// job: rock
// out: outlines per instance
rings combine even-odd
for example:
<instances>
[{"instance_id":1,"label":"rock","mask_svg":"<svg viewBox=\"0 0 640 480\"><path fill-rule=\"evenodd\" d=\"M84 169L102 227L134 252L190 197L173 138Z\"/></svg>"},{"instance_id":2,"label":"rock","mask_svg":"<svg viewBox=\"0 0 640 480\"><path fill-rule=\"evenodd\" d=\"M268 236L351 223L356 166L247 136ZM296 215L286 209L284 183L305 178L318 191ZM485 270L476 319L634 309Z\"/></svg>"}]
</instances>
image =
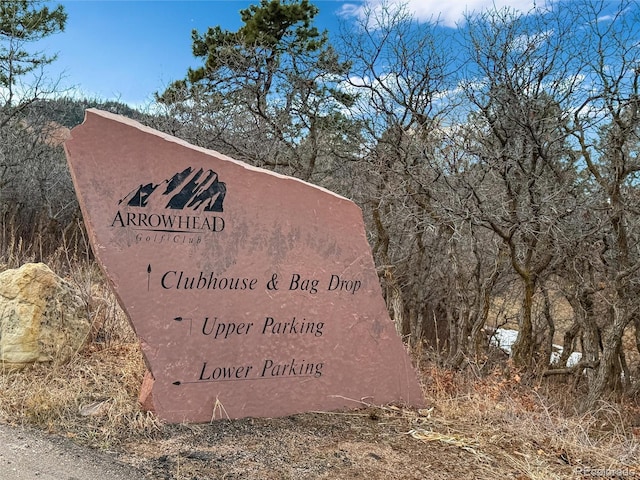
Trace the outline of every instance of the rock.
<instances>
[{"instance_id":1,"label":"rock","mask_svg":"<svg viewBox=\"0 0 640 480\"><path fill-rule=\"evenodd\" d=\"M99 400L86 405L84 405L79 408L79 412L81 416L99 416L104 414L108 410L109 404L109 399L104 400Z\"/></svg>"},{"instance_id":2,"label":"rock","mask_svg":"<svg viewBox=\"0 0 640 480\"><path fill-rule=\"evenodd\" d=\"M0 274L0 364L2 368L11 370L20 369L37 362L48 362L65 363L87 340L90 328L85 305L72 285L59 277L47 266L41 263L28 263L17 269L6 270Z\"/></svg>"},{"instance_id":3,"label":"rock","mask_svg":"<svg viewBox=\"0 0 640 480\"><path fill-rule=\"evenodd\" d=\"M120 116L90 108L82 125L75 128L64 146L92 249L138 336L148 369L140 394L141 405L167 423L210 422L214 419L285 416L302 412L347 409L390 404L424 406L423 394L411 361L387 311L365 229L362 210L351 200L300 180L253 167L211 150L204 150Z\"/></svg>"}]
</instances>

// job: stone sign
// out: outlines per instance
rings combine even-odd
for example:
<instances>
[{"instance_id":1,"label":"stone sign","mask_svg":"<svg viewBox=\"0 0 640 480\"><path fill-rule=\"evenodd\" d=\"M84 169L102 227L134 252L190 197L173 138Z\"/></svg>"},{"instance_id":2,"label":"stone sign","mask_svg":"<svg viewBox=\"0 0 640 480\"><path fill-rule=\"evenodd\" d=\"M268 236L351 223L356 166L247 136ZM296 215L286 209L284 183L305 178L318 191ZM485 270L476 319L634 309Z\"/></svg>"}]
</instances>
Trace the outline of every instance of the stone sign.
<instances>
[{"instance_id":1,"label":"stone sign","mask_svg":"<svg viewBox=\"0 0 640 480\"><path fill-rule=\"evenodd\" d=\"M119 116L92 109L87 111L84 123L73 129L65 148L92 248L139 338L149 371L139 394L143 406L169 422L206 422L215 418L272 417L308 411L327 411L373 404L397 403L421 406L424 400L412 365L385 307L359 208L350 200L299 180L252 167L210 150L202 149Z\"/></svg>"}]
</instances>

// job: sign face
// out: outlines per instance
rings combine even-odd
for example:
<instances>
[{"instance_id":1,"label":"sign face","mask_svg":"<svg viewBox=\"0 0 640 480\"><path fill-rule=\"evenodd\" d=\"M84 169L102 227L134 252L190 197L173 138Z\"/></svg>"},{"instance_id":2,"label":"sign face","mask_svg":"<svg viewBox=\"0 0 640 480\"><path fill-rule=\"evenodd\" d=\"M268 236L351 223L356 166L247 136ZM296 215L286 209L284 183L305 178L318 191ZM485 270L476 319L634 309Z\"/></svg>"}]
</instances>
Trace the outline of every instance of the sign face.
<instances>
[{"instance_id":1,"label":"sign face","mask_svg":"<svg viewBox=\"0 0 640 480\"><path fill-rule=\"evenodd\" d=\"M139 338L149 371L141 390L141 404L168 422L208 422L215 418L272 417L308 411L327 411L373 404L399 403L421 407L424 399L411 363L387 313L365 232L361 210L349 200L299 180L254 168L213 151L198 148L119 116L91 109L64 146L93 250Z\"/></svg>"}]
</instances>

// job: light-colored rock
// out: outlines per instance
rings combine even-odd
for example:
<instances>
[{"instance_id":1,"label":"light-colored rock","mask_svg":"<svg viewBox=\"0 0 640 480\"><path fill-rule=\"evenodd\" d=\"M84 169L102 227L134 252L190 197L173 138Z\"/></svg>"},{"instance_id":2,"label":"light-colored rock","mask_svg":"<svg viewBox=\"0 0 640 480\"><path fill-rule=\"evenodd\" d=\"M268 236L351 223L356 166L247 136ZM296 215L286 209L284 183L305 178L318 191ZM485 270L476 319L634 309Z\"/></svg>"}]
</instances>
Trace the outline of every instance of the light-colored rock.
<instances>
[{"instance_id":1,"label":"light-colored rock","mask_svg":"<svg viewBox=\"0 0 640 480\"><path fill-rule=\"evenodd\" d=\"M49 267L41 263L28 263L17 269L6 270L0 274L0 369L20 369L36 362L48 362L65 363L83 345L87 338L90 328L85 305L72 285L56 275Z\"/></svg>"}]
</instances>

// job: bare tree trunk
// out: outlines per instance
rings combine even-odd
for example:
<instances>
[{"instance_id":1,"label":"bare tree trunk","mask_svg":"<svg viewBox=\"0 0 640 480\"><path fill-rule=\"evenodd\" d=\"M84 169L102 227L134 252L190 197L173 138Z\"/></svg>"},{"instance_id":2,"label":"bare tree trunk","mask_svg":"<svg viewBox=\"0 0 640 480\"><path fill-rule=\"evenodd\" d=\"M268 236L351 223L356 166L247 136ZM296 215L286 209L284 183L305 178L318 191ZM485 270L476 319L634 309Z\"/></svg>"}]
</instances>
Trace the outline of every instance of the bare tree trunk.
<instances>
[{"instance_id":1,"label":"bare tree trunk","mask_svg":"<svg viewBox=\"0 0 640 480\"><path fill-rule=\"evenodd\" d=\"M408 321L409 319L404 313L404 303L402 297L402 293L391 267L385 268L384 276L387 288L387 307L391 312L395 325L397 333L402 337L411 336L410 325ZM415 344L415 339L412 338L410 343Z\"/></svg>"},{"instance_id":2,"label":"bare tree trunk","mask_svg":"<svg viewBox=\"0 0 640 480\"><path fill-rule=\"evenodd\" d=\"M636 348L640 354L640 317L639 315L635 315L634 319L635 329L635 340Z\"/></svg>"},{"instance_id":3,"label":"bare tree trunk","mask_svg":"<svg viewBox=\"0 0 640 480\"><path fill-rule=\"evenodd\" d=\"M568 339L573 339L572 335L576 335L581 331L582 357L582 361L594 366L599 364L602 347L602 341L599 329L595 318L594 305L592 297L593 293L590 289L586 289L579 287L579 291L566 297L572 307L574 314L574 326L565 335L565 350L567 349L568 343ZM593 367L586 370L587 382L590 386L595 381L596 371ZM564 362L559 367L564 367L569 356L569 352L563 351L562 357Z\"/></svg>"},{"instance_id":4,"label":"bare tree trunk","mask_svg":"<svg viewBox=\"0 0 640 480\"><path fill-rule=\"evenodd\" d=\"M626 327L629 323L631 319L616 307L612 306L610 310L610 314L612 318L609 328L606 328L602 339L603 348L598 367L593 381L590 385L589 392L585 404L586 409L593 409L599 401L605 398L607 393L613 391L620 383L621 366L620 363L620 354L622 347L622 338Z\"/></svg>"},{"instance_id":5,"label":"bare tree trunk","mask_svg":"<svg viewBox=\"0 0 640 480\"><path fill-rule=\"evenodd\" d=\"M524 281L524 295L521 310L521 318L519 324L519 329L517 338L512 348L512 357L516 366L521 367L528 368L532 366L534 349L533 328L533 298L536 286L535 282L529 277L523 279Z\"/></svg>"},{"instance_id":6,"label":"bare tree trunk","mask_svg":"<svg viewBox=\"0 0 640 480\"><path fill-rule=\"evenodd\" d=\"M548 330L547 336L541 351L541 356L539 364L539 367L544 370L548 369L550 363L553 350L553 341L555 333L555 323L551 311L551 304L548 290L544 282L541 282L541 289L543 296L543 314L547 324Z\"/></svg>"},{"instance_id":7,"label":"bare tree trunk","mask_svg":"<svg viewBox=\"0 0 640 480\"><path fill-rule=\"evenodd\" d=\"M580 331L580 323L574 319L574 320L571 326L565 333L563 339L563 349L558 361L554 366L556 367L563 368L565 367L569 358L573 352L575 348L575 340L577 336Z\"/></svg>"}]
</instances>

